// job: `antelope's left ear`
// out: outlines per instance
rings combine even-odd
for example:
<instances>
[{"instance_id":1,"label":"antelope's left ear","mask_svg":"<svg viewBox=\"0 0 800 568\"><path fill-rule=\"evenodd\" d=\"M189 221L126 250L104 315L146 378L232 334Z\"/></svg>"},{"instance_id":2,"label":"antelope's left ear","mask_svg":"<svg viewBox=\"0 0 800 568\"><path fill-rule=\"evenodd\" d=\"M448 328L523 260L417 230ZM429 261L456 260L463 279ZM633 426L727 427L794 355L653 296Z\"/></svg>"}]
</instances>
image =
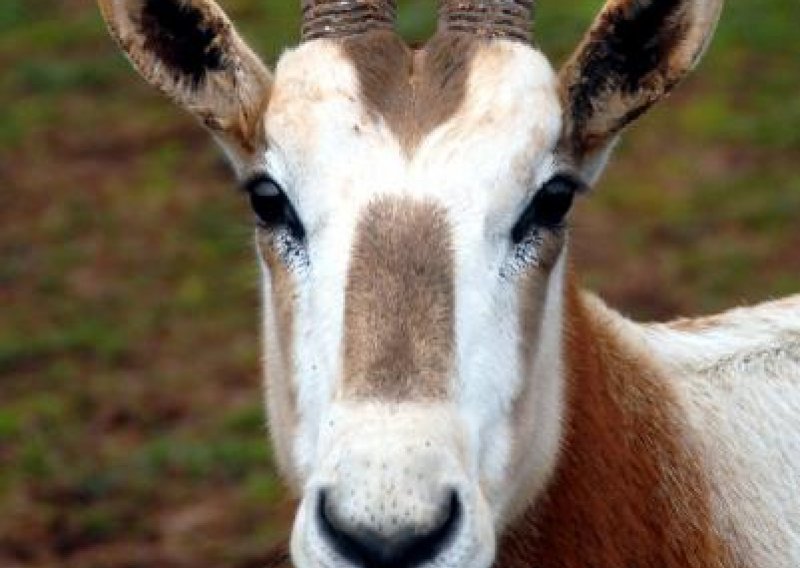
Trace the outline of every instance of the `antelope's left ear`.
<instances>
[{"instance_id":1,"label":"antelope's left ear","mask_svg":"<svg viewBox=\"0 0 800 568\"><path fill-rule=\"evenodd\" d=\"M594 182L601 172L618 134L623 128L668 94L699 61L710 41L721 11L723 0L609 0L606 4L582 42L560 72L560 88L565 111L565 125L560 150L574 160L588 181Z\"/></svg>"},{"instance_id":2,"label":"antelope's left ear","mask_svg":"<svg viewBox=\"0 0 800 568\"><path fill-rule=\"evenodd\" d=\"M249 153L253 148L253 131L269 95L271 76L260 60L242 40L220 7L212 0L97 0L111 33L136 69L147 81L194 115L223 142L228 149L236 153Z\"/></svg>"}]
</instances>

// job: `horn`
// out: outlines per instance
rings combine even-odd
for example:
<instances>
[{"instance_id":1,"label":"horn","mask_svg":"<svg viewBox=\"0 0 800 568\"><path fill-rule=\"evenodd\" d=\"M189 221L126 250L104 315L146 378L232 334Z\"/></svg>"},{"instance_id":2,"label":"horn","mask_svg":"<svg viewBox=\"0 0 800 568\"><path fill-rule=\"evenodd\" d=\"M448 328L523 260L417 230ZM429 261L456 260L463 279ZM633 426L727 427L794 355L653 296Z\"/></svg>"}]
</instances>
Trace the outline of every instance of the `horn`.
<instances>
[{"instance_id":1,"label":"horn","mask_svg":"<svg viewBox=\"0 0 800 568\"><path fill-rule=\"evenodd\" d=\"M527 43L531 41L531 32L534 4L534 0L440 0L439 7L439 30L461 32L489 38L504 38L522 41Z\"/></svg>"},{"instance_id":2,"label":"horn","mask_svg":"<svg viewBox=\"0 0 800 568\"><path fill-rule=\"evenodd\" d=\"M320 38L343 37L358 35L369 31L381 29L388 30L394 29L396 17L396 0L301 0L302 12L302 41Z\"/></svg>"}]
</instances>

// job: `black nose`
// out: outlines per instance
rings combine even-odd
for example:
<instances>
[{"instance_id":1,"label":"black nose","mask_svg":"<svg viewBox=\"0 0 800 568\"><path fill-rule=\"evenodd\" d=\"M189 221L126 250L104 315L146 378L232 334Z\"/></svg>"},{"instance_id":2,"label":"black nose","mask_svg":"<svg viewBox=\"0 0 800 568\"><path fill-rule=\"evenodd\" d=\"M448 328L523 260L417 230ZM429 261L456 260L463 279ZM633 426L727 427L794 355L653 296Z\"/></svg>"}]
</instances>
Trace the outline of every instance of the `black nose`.
<instances>
[{"instance_id":1,"label":"black nose","mask_svg":"<svg viewBox=\"0 0 800 568\"><path fill-rule=\"evenodd\" d=\"M424 529L412 526L401 526L388 533L364 526L350 526L337 515L326 490L322 490L319 495L317 514L322 533L330 544L338 553L349 561L364 568L412 568L435 558L443 548L447 546L457 531L462 508L456 491L450 491L443 503L438 521L431 526Z\"/></svg>"}]
</instances>

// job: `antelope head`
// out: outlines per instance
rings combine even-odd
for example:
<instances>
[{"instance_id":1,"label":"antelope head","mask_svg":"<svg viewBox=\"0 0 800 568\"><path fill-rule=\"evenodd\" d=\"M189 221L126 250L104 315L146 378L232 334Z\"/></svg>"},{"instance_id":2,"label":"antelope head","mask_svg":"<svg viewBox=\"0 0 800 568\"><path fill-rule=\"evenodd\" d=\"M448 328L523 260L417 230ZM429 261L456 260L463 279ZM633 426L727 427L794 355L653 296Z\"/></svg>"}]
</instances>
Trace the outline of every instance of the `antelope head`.
<instances>
[{"instance_id":1,"label":"antelope head","mask_svg":"<svg viewBox=\"0 0 800 568\"><path fill-rule=\"evenodd\" d=\"M558 460L564 409L564 370L571 355L563 349L567 216L575 195L595 182L621 129L670 91L698 61L712 33L723 0L609 0L578 49L557 74L530 41L534 0L441 0L438 32L422 49L410 49L394 31L394 0L303 0L302 44L284 53L272 73L253 54L214 0L100 0L102 11L116 40L143 77L201 120L227 154L256 214L256 244L263 271L265 368L272 441L284 477L300 498L291 543L297 566L440 566L486 568L493 563L497 539L504 527L542 494Z\"/></svg>"}]
</instances>

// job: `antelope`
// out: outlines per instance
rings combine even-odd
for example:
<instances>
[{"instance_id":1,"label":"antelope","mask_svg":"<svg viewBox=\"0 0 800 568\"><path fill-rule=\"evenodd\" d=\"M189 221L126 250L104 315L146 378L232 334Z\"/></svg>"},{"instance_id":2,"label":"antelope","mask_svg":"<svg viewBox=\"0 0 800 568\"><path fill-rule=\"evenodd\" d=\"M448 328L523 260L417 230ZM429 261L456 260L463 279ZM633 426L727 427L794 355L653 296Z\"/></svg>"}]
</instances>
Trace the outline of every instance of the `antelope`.
<instances>
[{"instance_id":1,"label":"antelope","mask_svg":"<svg viewBox=\"0 0 800 568\"><path fill-rule=\"evenodd\" d=\"M271 438L280 471L299 501L291 538L291 557L297 567L622 568L797 568L800 556L800 296L702 318L652 324L633 323L582 289L569 261L567 216L574 199L596 183L622 130L675 87L699 61L713 34L723 0L608 0L582 42L557 73L531 41L533 0L440 0L438 32L421 48L409 48L395 31L394 0L302 0L302 43L282 54L273 73L251 51L214 0L98 0L112 34L142 76L200 120L226 153L256 216L255 241L262 269L264 364Z\"/></svg>"}]
</instances>

